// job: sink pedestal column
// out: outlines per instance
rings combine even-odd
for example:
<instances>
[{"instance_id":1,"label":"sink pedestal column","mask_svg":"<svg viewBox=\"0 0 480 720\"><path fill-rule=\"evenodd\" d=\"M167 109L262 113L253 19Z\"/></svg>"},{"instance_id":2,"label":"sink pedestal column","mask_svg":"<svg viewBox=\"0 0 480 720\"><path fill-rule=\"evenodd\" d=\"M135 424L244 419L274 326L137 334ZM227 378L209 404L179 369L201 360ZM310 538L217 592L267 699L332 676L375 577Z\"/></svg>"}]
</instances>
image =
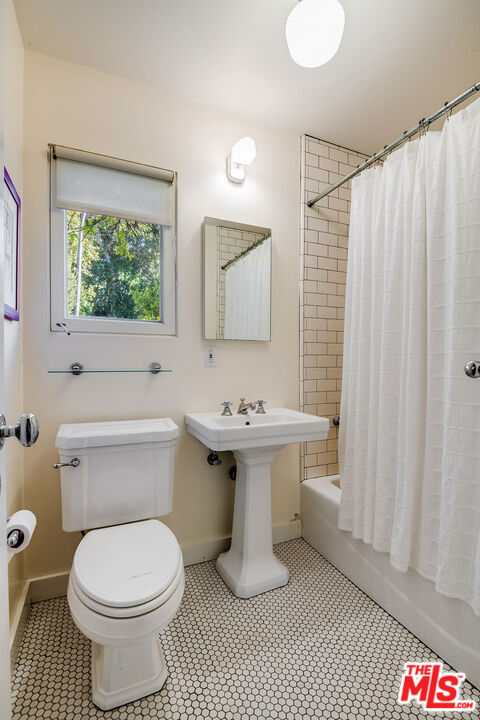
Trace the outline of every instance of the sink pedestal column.
<instances>
[{"instance_id":1,"label":"sink pedestal column","mask_svg":"<svg viewBox=\"0 0 480 720\"><path fill-rule=\"evenodd\" d=\"M231 547L229 551L220 555L215 566L227 585L237 597L248 598L284 585L288 582L288 570L274 556L272 546L271 493L270 467L277 453L283 446L275 446L233 451L237 464L235 499Z\"/></svg>"}]
</instances>

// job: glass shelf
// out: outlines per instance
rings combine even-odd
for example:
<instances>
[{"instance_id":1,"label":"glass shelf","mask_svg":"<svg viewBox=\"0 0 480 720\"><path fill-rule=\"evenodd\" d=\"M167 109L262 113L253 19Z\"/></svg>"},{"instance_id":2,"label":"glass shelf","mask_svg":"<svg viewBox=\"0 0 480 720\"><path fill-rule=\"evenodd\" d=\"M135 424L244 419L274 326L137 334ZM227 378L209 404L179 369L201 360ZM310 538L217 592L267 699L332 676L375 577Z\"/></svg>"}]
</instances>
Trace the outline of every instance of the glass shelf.
<instances>
[{"instance_id":1,"label":"glass shelf","mask_svg":"<svg viewBox=\"0 0 480 720\"><path fill-rule=\"evenodd\" d=\"M85 369L81 363L73 363L69 369L59 370L48 370L47 374L69 374L76 375L106 373L149 373L155 375L162 373L170 373L173 371L169 369L162 369L160 363L156 362L152 362L148 369Z\"/></svg>"},{"instance_id":2,"label":"glass shelf","mask_svg":"<svg viewBox=\"0 0 480 720\"><path fill-rule=\"evenodd\" d=\"M151 370L110 370L104 369L102 370L82 370L77 374L81 374L110 373L148 373L152 374L165 373L169 373L173 370L163 370L163 369L153 373ZM50 374L74 374L72 370L48 370L47 373Z\"/></svg>"}]
</instances>

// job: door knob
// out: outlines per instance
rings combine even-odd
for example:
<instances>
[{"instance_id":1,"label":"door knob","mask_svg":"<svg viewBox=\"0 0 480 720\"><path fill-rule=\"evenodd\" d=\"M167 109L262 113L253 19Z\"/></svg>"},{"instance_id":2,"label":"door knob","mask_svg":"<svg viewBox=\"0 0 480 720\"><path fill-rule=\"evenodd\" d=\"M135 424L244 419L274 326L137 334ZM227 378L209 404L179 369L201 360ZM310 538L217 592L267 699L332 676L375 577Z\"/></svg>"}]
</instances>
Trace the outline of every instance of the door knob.
<instances>
[{"instance_id":1,"label":"door knob","mask_svg":"<svg viewBox=\"0 0 480 720\"><path fill-rule=\"evenodd\" d=\"M31 447L36 441L39 435L39 425L35 415L28 413L24 413L20 418L16 425L12 426L6 425L6 420L4 414L0 415L0 450L3 448L6 438L15 436L22 446L27 447Z\"/></svg>"}]
</instances>

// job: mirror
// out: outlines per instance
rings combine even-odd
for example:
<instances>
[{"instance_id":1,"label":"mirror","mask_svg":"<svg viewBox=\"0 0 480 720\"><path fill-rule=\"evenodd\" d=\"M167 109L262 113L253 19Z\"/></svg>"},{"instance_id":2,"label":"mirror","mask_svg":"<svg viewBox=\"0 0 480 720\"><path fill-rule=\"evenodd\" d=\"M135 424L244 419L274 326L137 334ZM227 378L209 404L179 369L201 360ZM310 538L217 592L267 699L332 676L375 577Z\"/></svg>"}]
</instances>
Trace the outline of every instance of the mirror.
<instances>
[{"instance_id":1,"label":"mirror","mask_svg":"<svg viewBox=\"0 0 480 720\"><path fill-rule=\"evenodd\" d=\"M205 340L243 340L270 341L271 269L271 229L227 221L206 217L204 221L203 230L204 290L204 324Z\"/></svg>"}]
</instances>

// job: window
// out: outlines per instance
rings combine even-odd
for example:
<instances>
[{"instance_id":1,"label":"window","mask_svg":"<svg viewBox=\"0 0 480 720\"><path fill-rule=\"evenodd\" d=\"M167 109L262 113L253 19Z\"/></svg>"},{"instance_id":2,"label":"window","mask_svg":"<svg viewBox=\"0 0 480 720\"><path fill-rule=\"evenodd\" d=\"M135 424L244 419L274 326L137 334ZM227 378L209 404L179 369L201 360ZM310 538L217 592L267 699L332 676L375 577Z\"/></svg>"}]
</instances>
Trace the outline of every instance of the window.
<instances>
[{"instance_id":1,"label":"window","mask_svg":"<svg viewBox=\"0 0 480 720\"><path fill-rule=\"evenodd\" d=\"M176 240L175 236L176 176L173 172L56 146L51 147L51 330L62 331L58 324L64 322L69 331L153 334L176 334Z\"/></svg>"}]
</instances>

